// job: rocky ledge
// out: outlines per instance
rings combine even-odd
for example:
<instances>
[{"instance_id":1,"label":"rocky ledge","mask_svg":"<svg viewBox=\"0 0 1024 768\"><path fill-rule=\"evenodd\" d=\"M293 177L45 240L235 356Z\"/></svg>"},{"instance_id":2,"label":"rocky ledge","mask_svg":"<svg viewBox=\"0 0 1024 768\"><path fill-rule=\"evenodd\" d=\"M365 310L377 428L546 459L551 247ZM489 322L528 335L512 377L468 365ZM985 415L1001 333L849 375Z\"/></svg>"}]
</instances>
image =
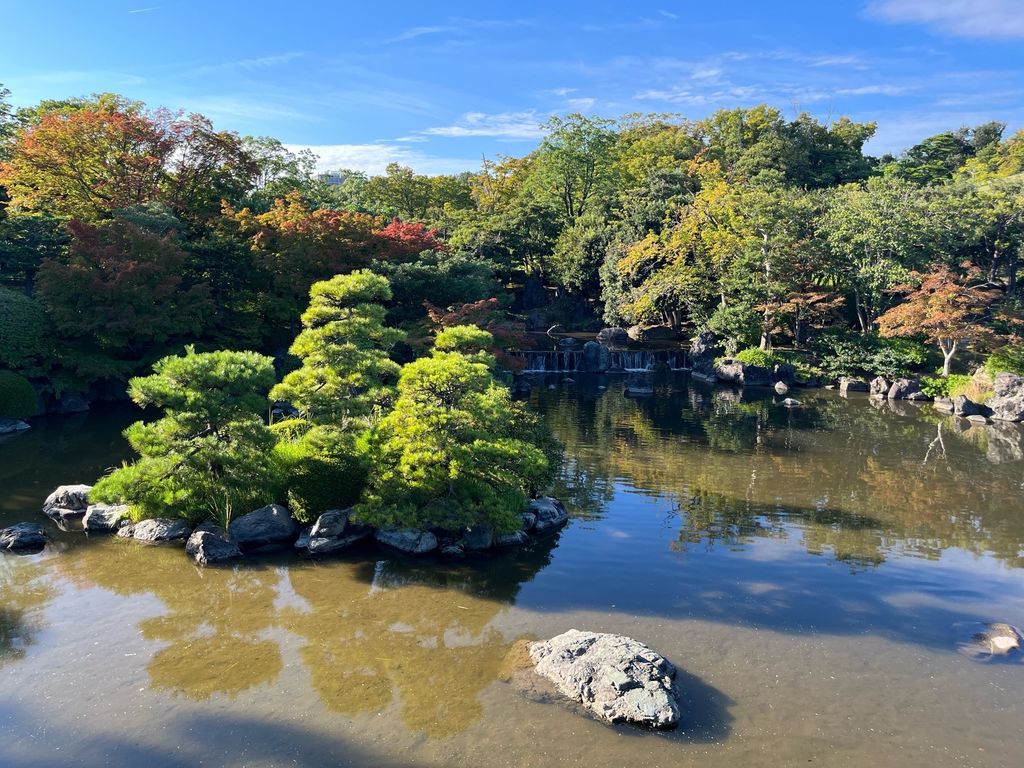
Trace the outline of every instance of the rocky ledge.
<instances>
[{"instance_id":1,"label":"rocky ledge","mask_svg":"<svg viewBox=\"0 0 1024 768\"><path fill-rule=\"evenodd\" d=\"M81 520L85 515L89 505L88 496L92 486L81 484L60 486L51 493L43 503L43 512L61 528L66 529Z\"/></svg>"},{"instance_id":2,"label":"rocky ledge","mask_svg":"<svg viewBox=\"0 0 1024 768\"><path fill-rule=\"evenodd\" d=\"M531 644L529 652L537 673L552 681L563 695L581 704L601 719L614 723L625 722L653 728L671 728L677 724L680 716L674 682L676 671L673 665L649 647L631 638L619 635L588 632L572 629L547 641Z\"/></svg>"}]
</instances>

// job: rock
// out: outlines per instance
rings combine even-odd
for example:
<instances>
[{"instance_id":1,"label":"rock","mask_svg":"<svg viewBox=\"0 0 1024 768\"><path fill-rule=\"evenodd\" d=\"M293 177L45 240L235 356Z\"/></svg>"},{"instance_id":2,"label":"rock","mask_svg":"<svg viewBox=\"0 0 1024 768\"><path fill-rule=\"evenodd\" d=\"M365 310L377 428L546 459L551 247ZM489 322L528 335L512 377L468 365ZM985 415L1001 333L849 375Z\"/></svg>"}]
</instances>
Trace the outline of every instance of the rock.
<instances>
[{"instance_id":1,"label":"rock","mask_svg":"<svg viewBox=\"0 0 1024 768\"><path fill-rule=\"evenodd\" d=\"M984 424L988 423L988 418L980 414L972 414L964 418L966 418L970 422L976 424Z\"/></svg>"},{"instance_id":2,"label":"rock","mask_svg":"<svg viewBox=\"0 0 1024 768\"><path fill-rule=\"evenodd\" d=\"M1020 653L1024 644L1024 637L1019 629L1009 624L1001 622L959 625L961 629L965 629L970 633L966 640L960 643L959 650L969 656L985 660L1014 653Z\"/></svg>"},{"instance_id":3,"label":"rock","mask_svg":"<svg viewBox=\"0 0 1024 768\"><path fill-rule=\"evenodd\" d=\"M594 341L589 341L584 344L582 354L582 358L580 370L593 373L602 373L608 371L612 364L612 355L610 350L606 347Z\"/></svg>"},{"instance_id":4,"label":"rock","mask_svg":"<svg viewBox=\"0 0 1024 768\"><path fill-rule=\"evenodd\" d=\"M0 418L0 436L14 434L30 429L30 425L23 421L16 419Z\"/></svg>"},{"instance_id":5,"label":"rock","mask_svg":"<svg viewBox=\"0 0 1024 768\"><path fill-rule=\"evenodd\" d=\"M974 402L964 395L960 394L953 400L954 412L957 416L968 417L972 415L980 415L985 416L989 410L983 406Z\"/></svg>"},{"instance_id":6,"label":"rock","mask_svg":"<svg viewBox=\"0 0 1024 768\"><path fill-rule=\"evenodd\" d=\"M581 631L573 629L546 642L533 643L528 650L536 672L554 682L562 694L584 706L600 718L612 723L625 722L657 728L667 728L678 724L679 712L673 681L676 671L672 664L644 644L625 636Z\"/></svg>"},{"instance_id":7,"label":"rock","mask_svg":"<svg viewBox=\"0 0 1024 768\"><path fill-rule=\"evenodd\" d=\"M573 337L564 337L559 339L556 343L557 346L563 348L573 348L579 345L579 340Z\"/></svg>"},{"instance_id":8,"label":"rock","mask_svg":"<svg viewBox=\"0 0 1024 768\"><path fill-rule=\"evenodd\" d=\"M869 385L870 397L881 398L886 397L891 386L888 380L882 376L878 376L871 381Z\"/></svg>"},{"instance_id":9,"label":"rock","mask_svg":"<svg viewBox=\"0 0 1024 768\"><path fill-rule=\"evenodd\" d=\"M536 533L543 533L564 525L568 520L568 514L563 504L559 500L545 496L530 501L529 510L537 517L532 530Z\"/></svg>"},{"instance_id":10,"label":"rock","mask_svg":"<svg viewBox=\"0 0 1024 768\"><path fill-rule=\"evenodd\" d=\"M43 513L63 527L66 523L84 516L88 507L88 495L91 490L91 486L83 484L60 486L48 496L43 505Z\"/></svg>"},{"instance_id":11,"label":"rock","mask_svg":"<svg viewBox=\"0 0 1024 768\"><path fill-rule=\"evenodd\" d=\"M947 397L939 397L935 399L933 404L936 410L947 413L952 413L955 407L953 400Z\"/></svg>"},{"instance_id":12,"label":"rock","mask_svg":"<svg viewBox=\"0 0 1024 768\"><path fill-rule=\"evenodd\" d=\"M795 383L795 367L787 363L773 365L772 372L772 376L776 383L780 383L791 386Z\"/></svg>"},{"instance_id":13,"label":"rock","mask_svg":"<svg viewBox=\"0 0 1024 768\"><path fill-rule=\"evenodd\" d=\"M193 557L197 564L204 565L216 564L240 558L243 554L237 543L229 539L227 533L218 526L202 526L194 531L188 538L185 548L186 553Z\"/></svg>"},{"instance_id":14,"label":"rock","mask_svg":"<svg viewBox=\"0 0 1024 768\"><path fill-rule=\"evenodd\" d=\"M90 403L83 395L76 393L63 393L52 409L54 413L61 414L69 414L86 412L90 410Z\"/></svg>"},{"instance_id":15,"label":"rock","mask_svg":"<svg viewBox=\"0 0 1024 768\"><path fill-rule=\"evenodd\" d=\"M996 395L990 399L987 404L991 410L991 417L1002 421L1017 422L1024 421L1024 377L1004 372L996 376L993 386Z\"/></svg>"},{"instance_id":16,"label":"rock","mask_svg":"<svg viewBox=\"0 0 1024 768\"><path fill-rule=\"evenodd\" d=\"M671 326L657 325L649 326L635 325L627 329L627 334L630 339L640 342L665 341L669 341L678 339L678 333Z\"/></svg>"},{"instance_id":17,"label":"rock","mask_svg":"<svg viewBox=\"0 0 1024 768\"><path fill-rule=\"evenodd\" d=\"M567 331L564 326L560 324L556 324L549 327L546 333L549 335L563 334Z\"/></svg>"},{"instance_id":18,"label":"rock","mask_svg":"<svg viewBox=\"0 0 1024 768\"><path fill-rule=\"evenodd\" d=\"M628 345L630 338L627 330L619 327L608 327L599 331L596 338L598 343L607 347L624 347Z\"/></svg>"},{"instance_id":19,"label":"rock","mask_svg":"<svg viewBox=\"0 0 1024 768\"><path fill-rule=\"evenodd\" d=\"M146 519L132 525L123 526L118 530L117 535L123 538L131 538L144 543L179 543L189 538L193 527L184 519L154 518Z\"/></svg>"},{"instance_id":20,"label":"rock","mask_svg":"<svg viewBox=\"0 0 1024 768\"><path fill-rule=\"evenodd\" d=\"M253 511L232 520L228 528L231 539L237 543L239 547L245 551L291 545L298 536L300 527L284 506L272 504Z\"/></svg>"},{"instance_id":21,"label":"rock","mask_svg":"<svg viewBox=\"0 0 1024 768\"><path fill-rule=\"evenodd\" d=\"M494 544L495 534L493 527L489 525L484 524L466 530L462 538L463 547L468 551L480 551L488 549Z\"/></svg>"},{"instance_id":22,"label":"rock","mask_svg":"<svg viewBox=\"0 0 1024 768\"><path fill-rule=\"evenodd\" d=\"M630 374L624 386L624 392L625 396L640 397L652 396L654 393L654 385L650 375L639 374Z\"/></svg>"},{"instance_id":23,"label":"rock","mask_svg":"<svg viewBox=\"0 0 1024 768\"><path fill-rule=\"evenodd\" d=\"M345 549L360 541L366 539L372 532L371 528L351 525L346 528L345 533L334 537L310 537L306 547L310 554L324 554Z\"/></svg>"},{"instance_id":24,"label":"rock","mask_svg":"<svg viewBox=\"0 0 1024 768\"><path fill-rule=\"evenodd\" d=\"M774 386L776 393L782 395L786 395L790 391L790 387L783 381L777 381Z\"/></svg>"},{"instance_id":25,"label":"rock","mask_svg":"<svg viewBox=\"0 0 1024 768\"><path fill-rule=\"evenodd\" d=\"M537 521L537 514L531 511L527 511L520 514L521 523L521 529L528 532L532 530L535 526Z\"/></svg>"},{"instance_id":26,"label":"rock","mask_svg":"<svg viewBox=\"0 0 1024 768\"><path fill-rule=\"evenodd\" d=\"M869 387L868 383L862 380L843 377L840 379L839 388L840 394L844 396L851 392L869 392Z\"/></svg>"},{"instance_id":27,"label":"rock","mask_svg":"<svg viewBox=\"0 0 1024 768\"><path fill-rule=\"evenodd\" d=\"M118 529L122 520L127 519L129 508L127 504L118 505L94 504L87 508L83 521L83 526L86 531L93 532L112 531Z\"/></svg>"},{"instance_id":28,"label":"rock","mask_svg":"<svg viewBox=\"0 0 1024 768\"><path fill-rule=\"evenodd\" d=\"M920 391L920 385L918 379L901 378L894 381L887 394L888 400L913 399L909 396Z\"/></svg>"},{"instance_id":29,"label":"rock","mask_svg":"<svg viewBox=\"0 0 1024 768\"><path fill-rule=\"evenodd\" d=\"M39 524L28 522L21 522L0 530L0 550L17 551L37 551L43 549L48 539L43 529Z\"/></svg>"},{"instance_id":30,"label":"rock","mask_svg":"<svg viewBox=\"0 0 1024 768\"><path fill-rule=\"evenodd\" d=\"M692 339L689 356L691 368L695 375L700 375L705 379L714 373L714 361L722 355L723 350L717 341L717 337L709 331L704 331Z\"/></svg>"},{"instance_id":31,"label":"rock","mask_svg":"<svg viewBox=\"0 0 1024 768\"><path fill-rule=\"evenodd\" d=\"M465 555L465 551L462 544L458 542L451 542L440 548L440 554L447 557L461 557Z\"/></svg>"},{"instance_id":32,"label":"rock","mask_svg":"<svg viewBox=\"0 0 1024 768\"><path fill-rule=\"evenodd\" d=\"M768 368L748 364L727 358L715 366L715 373L719 381L727 383L756 387L765 386L772 386L771 372Z\"/></svg>"},{"instance_id":33,"label":"rock","mask_svg":"<svg viewBox=\"0 0 1024 768\"><path fill-rule=\"evenodd\" d=\"M509 533L496 535L492 546L501 548L510 547L521 546L529 541L529 534L524 530L519 530Z\"/></svg>"},{"instance_id":34,"label":"rock","mask_svg":"<svg viewBox=\"0 0 1024 768\"><path fill-rule=\"evenodd\" d=\"M431 532L412 529L386 529L376 531L374 536L380 543L410 554L425 554L438 549L438 542L436 536Z\"/></svg>"},{"instance_id":35,"label":"rock","mask_svg":"<svg viewBox=\"0 0 1024 768\"><path fill-rule=\"evenodd\" d=\"M927 401L932 400L927 394L920 390L916 390L918 391L913 391L908 394L905 399L909 401Z\"/></svg>"},{"instance_id":36,"label":"rock","mask_svg":"<svg viewBox=\"0 0 1024 768\"><path fill-rule=\"evenodd\" d=\"M798 407L802 405L801 401L794 398L786 398L781 402L784 406L789 408Z\"/></svg>"},{"instance_id":37,"label":"rock","mask_svg":"<svg viewBox=\"0 0 1024 768\"><path fill-rule=\"evenodd\" d=\"M345 531L352 510L350 508L342 510L336 509L328 510L319 516L309 532L311 538L317 537L328 538L340 536Z\"/></svg>"}]
</instances>

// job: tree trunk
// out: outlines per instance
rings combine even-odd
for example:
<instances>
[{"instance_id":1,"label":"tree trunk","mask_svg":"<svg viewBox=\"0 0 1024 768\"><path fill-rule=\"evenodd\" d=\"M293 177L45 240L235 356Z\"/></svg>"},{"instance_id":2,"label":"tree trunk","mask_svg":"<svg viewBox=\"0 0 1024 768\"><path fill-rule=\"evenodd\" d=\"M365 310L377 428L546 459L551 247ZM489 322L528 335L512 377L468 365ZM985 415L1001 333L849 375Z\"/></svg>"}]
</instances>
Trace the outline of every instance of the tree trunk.
<instances>
[{"instance_id":1,"label":"tree trunk","mask_svg":"<svg viewBox=\"0 0 1024 768\"><path fill-rule=\"evenodd\" d=\"M945 378L950 375L951 361L957 349L957 341L954 339L939 339L939 345L944 357L944 361L942 374Z\"/></svg>"}]
</instances>

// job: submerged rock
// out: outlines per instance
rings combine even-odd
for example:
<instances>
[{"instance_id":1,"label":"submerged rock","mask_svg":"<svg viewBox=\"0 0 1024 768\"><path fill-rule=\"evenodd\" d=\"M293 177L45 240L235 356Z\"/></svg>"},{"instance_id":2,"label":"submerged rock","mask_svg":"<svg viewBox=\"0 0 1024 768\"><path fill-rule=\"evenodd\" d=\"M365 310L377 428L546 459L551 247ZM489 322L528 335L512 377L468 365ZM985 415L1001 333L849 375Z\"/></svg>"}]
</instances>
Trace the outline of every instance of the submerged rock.
<instances>
[{"instance_id":1,"label":"submerged rock","mask_svg":"<svg viewBox=\"0 0 1024 768\"><path fill-rule=\"evenodd\" d=\"M251 550L291 545L298 536L300 527L284 506L272 504L253 511L232 520L228 528L230 536L243 550Z\"/></svg>"},{"instance_id":2,"label":"submerged rock","mask_svg":"<svg viewBox=\"0 0 1024 768\"><path fill-rule=\"evenodd\" d=\"M14 434L31 429L29 424L21 420L5 418L0 418L0 436Z\"/></svg>"},{"instance_id":3,"label":"submerged rock","mask_svg":"<svg viewBox=\"0 0 1024 768\"><path fill-rule=\"evenodd\" d=\"M798 399L786 397L782 402L783 405L788 408L792 408L801 406L803 404Z\"/></svg>"},{"instance_id":4,"label":"submerged rock","mask_svg":"<svg viewBox=\"0 0 1024 768\"><path fill-rule=\"evenodd\" d=\"M332 537L310 537L306 546L307 550L312 554L325 554L345 549L366 538L372 533L372 529L354 526L349 526L343 534Z\"/></svg>"},{"instance_id":5,"label":"submerged rock","mask_svg":"<svg viewBox=\"0 0 1024 768\"><path fill-rule=\"evenodd\" d=\"M229 539L224 529L218 526L209 525L198 528L188 538L185 549L187 554L193 557L198 565L211 565L225 562L240 558L243 554L237 543Z\"/></svg>"},{"instance_id":6,"label":"submerged rock","mask_svg":"<svg viewBox=\"0 0 1024 768\"><path fill-rule=\"evenodd\" d=\"M533 643L528 650L537 673L553 681L563 695L580 703L596 715L609 722L625 722L657 728L667 728L676 725L679 719L679 710L673 682L676 672L672 664L644 644L625 636L581 631L573 629L546 642Z\"/></svg>"},{"instance_id":7,"label":"submerged rock","mask_svg":"<svg viewBox=\"0 0 1024 768\"><path fill-rule=\"evenodd\" d=\"M639 374L631 374L624 385L624 393L626 396L639 397L652 396L654 393L654 387L653 380L647 375L641 373Z\"/></svg>"},{"instance_id":8,"label":"submerged rock","mask_svg":"<svg viewBox=\"0 0 1024 768\"><path fill-rule=\"evenodd\" d=\"M498 548L522 546L529 541L529 534L524 530L518 530L510 533L497 535L494 540L493 546Z\"/></svg>"},{"instance_id":9,"label":"submerged rock","mask_svg":"<svg viewBox=\"0 0 1024 768\"><path fill-rule=\"evenodd\" d=\"M438 549L438 542L436 537L432 532L413 529L386 529L376 531L374 535L380 543L410 554L425 554Z\"/></svg>"},{"instance_id":10,"label":"submerged rock","mask_svg":"<svg viewBox=\"0 0 1024 768\"><path fill-rule=\"evenodd\" d=\"M129 509L128 505L93 504L87 508L83 521L83 528L89 532L100 532L117 530L122 520L127 519Z\"/></svg>"},{"instance_id":11,"label":"submerged rock","mask_svg":"<svg viewBox=\"0 0 1024 768\"><path fill-rule=\"evenodd\" d=\"M557 499L545 496L530 501L529 511L535 515L535 523L532 529L535 533L543 533L564 525L568 520L568 514L563 504Z\"/></svg>"},{"instance_id":12,"label":"submerged rock","mask_svg":"<svg viewBox=\"0 0 1024 768\"><path fill-rule=\"evenodd\" d=\"M132 525L123 526L118 530L117 535L123 538L129 538L149 544L166 543L179 543L188 539L192 531L192 527L185 519L153 518L143 520Z\"/></svg>"},{"instance_id":13,"label":"submerged rock","mask_svg":"<svg viewBox=\"0 0 1024 768\"><path fill-rule=\"evenodd\" d=\"M950 413L954 412L955 406L953 400L947 397L939 397L934 400L933 405L935 409L941 412Z\"/></svg>"},{"instance_id":14,"label":"submerged rock","mask_svg":"<svg viewBox=\"0 0 1024 768\"><path fill-rule=\"evenodd\" d=\"M24 552L41 550L47 542L47 537L42 527L36 523L21 522L0 530L0 550L19 551Z\"/></svg>"},{"instance_id":15,"label":"submerged rock","mask_svg":"<svg viewBox=\"0 0 1024 768\"><path fill-rule=\"evenodd\" d=\"M959 650L966 655L983 660L1015 654L1019 654L1024 646L1024 637L1019 629L1009 624L1001 622L959 625L966 637L959 645Z\"/></svg>"},{"instance_id":16,"label":"submerged rock","mask_svg":"<svg viewBox=\"0 0 1024 768\"><path fill-rule=\"evenodd\" d=\"M42 511L62 527L69 522L79 519L84 516L89 505L88 496L92 486L81 484L60 486L51 493L44 502Z\"/></svg>"}]
</instances>

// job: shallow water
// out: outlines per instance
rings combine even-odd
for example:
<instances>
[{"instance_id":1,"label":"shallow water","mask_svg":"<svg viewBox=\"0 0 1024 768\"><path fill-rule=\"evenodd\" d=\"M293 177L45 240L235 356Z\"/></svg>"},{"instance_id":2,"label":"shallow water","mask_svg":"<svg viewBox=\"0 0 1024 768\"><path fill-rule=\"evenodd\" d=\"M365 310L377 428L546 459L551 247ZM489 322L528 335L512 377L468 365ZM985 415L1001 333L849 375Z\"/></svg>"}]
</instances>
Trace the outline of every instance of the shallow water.
<instances>
[{"instance_id":1,"label":"shallow water","mask_svg":"<svg viewBox=\"0 0 1024 768\"><path fill-rule=\"evenodd\" d=\"M831 392L797 393L807 406L787 411L765 392L740 401L732 391L711 392L678 375L660 380L655 398L629 400L615 381L585 380L537 389L532 399L567 446L568 462L558 490L574 514L568 528L525 551L458 563L408 560L368 548L340 558L313 561L273 557L228 570L194 568L179 550L149 549L119 540L55 533L55 543L39 556L0 556L0 766L115 765L662 766L690 765L1019 766L1024 755L1024 662L979 662L956 652L961 623L991 620L1024 623L1024 431L1011 425L966 428L926 407L843 399ZM522 691L515 668L519 640L555 635L571 627L626 633L654 647L679 666L684 721L676 732L648 733L596 723L557 700ZM87 481L129 455L118 433L136 414L115 409L40 422L31 432L0 443L0 523L39 518L41 499L58 483Z\"/></svg>"}]
</instances>

